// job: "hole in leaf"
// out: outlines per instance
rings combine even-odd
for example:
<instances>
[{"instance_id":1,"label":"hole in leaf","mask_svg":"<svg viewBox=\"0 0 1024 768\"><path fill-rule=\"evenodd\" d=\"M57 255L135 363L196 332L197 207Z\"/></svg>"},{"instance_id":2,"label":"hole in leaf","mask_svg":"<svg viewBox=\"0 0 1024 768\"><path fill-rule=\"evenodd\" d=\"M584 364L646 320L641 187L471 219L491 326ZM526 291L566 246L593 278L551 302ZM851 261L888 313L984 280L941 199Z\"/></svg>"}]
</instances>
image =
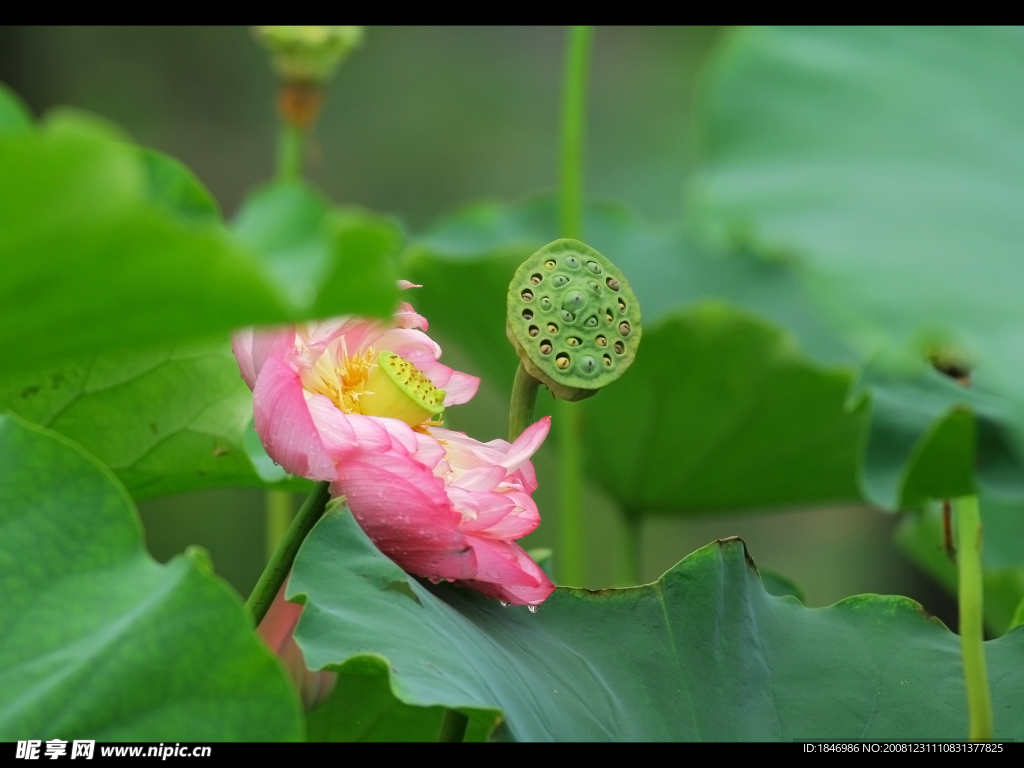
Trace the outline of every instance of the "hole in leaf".
<instances>
[{"instance_id":1,"label":"hole in leaf","mask_svg":"<svg viewBox=\"0 0 1024 768\"><path fill-rule=\"evenodd\" d=\"M552 305L550 298L545 296L540 299L540 306L545 310L549 310Z\"/></svg>"},{"instance_id":2,"label":"hole in leaf","mask_svg":"<svg viewBox=\"0 0 1024 768\"><path fill-rule=\"evenodd\" d=\"M571 255L565 258L565 264L568 268L573 269L578 269L580 265L580 260L575 256Z\"/></svg>"},{"instance_id":3,"label":"hole in leaf","mask_svg":"<svg viewBox=\"0 0 1024 768\"><path fill-rule=\"evenodd\" d=\"M534 315L531 309L524 309L522 313L522 317L526 320L531 320Z\"/></svg>"},{"instance_id":4,"label":"hole in leaf","mask_svg":"<svg viewBox=\"0 0 1024 768\"><path fill-rule=\"evenodd\" d=\"M571 365L571 360L568 354L563 352L564 353L559 353L556 357L556 366L561 370L565 370Z\"/></svg>"},{"instance_id":5,"label":"hole in leaf","mask_svg":"<svg viewBox=\"0 0 1024 768\"><path fill-rule=\"evenodd\" d=\"M529 326L528 332L531 337L535 337L539 335L539 328L536 326Z\"/></svg>"},{"instance_id":6,"label":"hole in leaf","mask_svg":"<svg viewBox=\"0 0 1024 768\"><path fill-rule=\"evenodd\" d=\"M544 262L544 269L551 270L555 268L556 264L555 260L548 260Z\"/></svg>"},{"instance_id":7,"label":"hole in leaf","mask_svg":"<svg viewBox=\"0 0 1024 768\"><path fill-rule=\"evenodd\" d=\"M602 334L596 337L595 341L597 345L603 347L607 346L607 339Z\"/></svg>"},{"instance_id":8,"label":"hole in leaf","mask_svg":"<svg viewBox=\"0 0 1024 768\"><path fill-rule=\"evenodd\" d=\"M597 262L593 261L588 261L586 264L587 268L594 274L601 274L601 267Z\"/></svg>"},{"instance_id":9,"label":"hole in leaf","mask_svg":"<svg viewBox=\"0 0 1024 768\"><path fill-rule=\"evenodd\" d=\"M584 322L584 326L589 328L598 327L598 318L595 316L591 316Z\"/></svg>"},{"instance_id":10,"label":"hole in leaf","mask_svg":"<svg viewBox=\"0 0 1024 768\"><path fill-rule=\"evenodd\" d=\"M623 299L619 298L617 302L620 313L625 313L627 308L625 303Z\"/></svg>"},{"instance_id":11,"label":"hole in leaf","mask_svg":"<svg viewBox=\"0 0 1024 768\"><path fill-rule=\"evenodd\" d=\"M552 284L556 287L561 287L565 285L569 282L569 278L564 275L557 275L552 279Z\"/></svg>"},{"instance_id":12,"label":"hole in leaf","mask_svg":"<svg viewBox=\"0 0 1024 768\"><path fill-rule=\"evenodd\" d=\"M557 334L559 330L557 324L553 323L547 323L547 331L552 334Z\"/></svg>"},{"instance_id":13,"label":"hole in leaf","mask_svg":"<svg viewBox=\"0 0 1024 768\"><path fill-rule=\"evenodd\" d=\"M613 363L611 358L608 354L604 354L606 355L603 355L603 361L605 366L607 367L611 367Z\"/></svg>"},{"instance_id":14,"label":"hole in leaf","mask_svg":"<svg viewBox=\"0 0 1024 768\"><path fill-rule=\"evenodd\" d=\"M571 347L576 347L581 344L581 340L577 337L569 337L566 341L567 345Z\"/></svg>"},{"instance_id":15,"label":"hole in leaf","mask_svg":"<svg viewBox=\"0 0 1024 768\"><path fill-rule=\"evenodd\" d=\"M538 285L543 279L542 275L538 274L533 274L530 279L533 285Z\"/></svg>"},{"instance_id":16,"label":"hole in leaf","mask_svg":"<svg viewBox=\"0 0 1024 768\"><path fill-rule=\"evenodd\" d=\"M549 340L545 340L540 343L539 348L542 354L547 355L551 353L553 348L552 344Z\"/></svg>"},{"instance_id":17,"label":"hole in leaf","mask_svg":"<svg viewBox=\"0 0 1024 768\"><path fill-rule=\"evenodd\" d=\"M630 326L628 322L624 321L619 324L618 328L620 333L624 336L628 336L630 332Z\"/></svg>"},{"instance_id":18,"label":"hole in leaf","mask_svg":"<svg viewBox=\"0 0 1024 768\"><path fill-rule=\"evenodd\" d=\"M532 301L535 295L528 289L524 289L521 294L522 299L527 302Z\"/></svg>"},{"instance_id":19,"label":"hole in leaf","mask_svg":"<svg viewBox=\"0 0 1024 768\"><path fill-rule=\"evenodd\" d=\"M614 345L614 349L617 354L623 354L625 349L623 342L617 340Z\"/></svg>"}]
</instances>

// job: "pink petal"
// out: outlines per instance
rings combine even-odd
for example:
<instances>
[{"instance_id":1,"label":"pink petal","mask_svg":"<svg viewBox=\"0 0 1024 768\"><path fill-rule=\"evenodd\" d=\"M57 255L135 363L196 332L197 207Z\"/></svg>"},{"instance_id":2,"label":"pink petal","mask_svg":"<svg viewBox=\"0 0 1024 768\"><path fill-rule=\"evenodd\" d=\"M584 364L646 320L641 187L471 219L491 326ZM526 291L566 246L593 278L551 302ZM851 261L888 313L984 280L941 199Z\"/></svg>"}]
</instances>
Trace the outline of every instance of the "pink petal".
<instances>
[{"instance_id":1,"label":"pink petal","mask_svg":"<svg viewBox=\"0 0 1024 768\"><path fill-rule=\"evenodd\" d=\"M423 287L422 285L413 283L409 281L403 279L398 281L398 286L401 290L405 290L413 288L419 288Z\"/></svg>"},{"instance_id":2,"label":"pink petal","mask_svg":"<svg viewBox=\"0 0 1024 768\"><path fill-rule=\"evenodd\" d=\"M358 452L340 464L331 493L345 496L356 520L381 551L407 571L430 578L460 579L476 574L476 559L459 527L462 515L455 511L445 492L443 481L433 476L430 470L409 457L392 454L369 454Z\"/></svg>"},{"instance_id":3,"label":"pink petal","mask_svg":"<svg viewBox=\"0 0 1024 768\"><path fill-rule=\"evenodd\" d=\"M471 580L476 584L492 584L504 590L514 587L535 588L541 585L541 579L524 567L516 553L522 553L533 567L543 575L538 566L516 545L510 542L469 535L467 540L476 556L477 570Z\"/></svg>"},{"instance_id":4,"label":"pink petal","mask_svg":"<svg viewBox=\"0 0 1024 768\"><path fill-rule=\"evenodd\" d=\"M238 362L242 376L251 389L255 388L255 383L266 360L271 357L285 358L294 350L295 333L292 327L258 331L253 329L246 329L234 335L232 342L232 348Z\"/></svg>"},{"instance_id":5,"label":"pink petal","mask_svg":"<svg viewBox=\"0 0 1024 768\"><path fill-rule=\"evenodd\" d=\"M279 590L258 628L259 633L273 651L279 652L286 640L294 630L303 609L302 605L290 602L285 599L287 579Z\"/></svg>"},{"instance_id":6,"label":"pink petal","mask_svg":"<svg viewBox=\"0 0 1024 768\"><path fill-rule=\"evenodd\" d=\"M456 474L450 482L450 486L470 491L491 491L507 476L504 468L500 466L483 466L476 469Z\"/></svg>"},{"instance_id":7,"label":"pink petal","mask_svg":"<svg viewBox=\"0 0 1024 768\"><path fill-rule=\"evenodd\" d=\"M493 544L503 547L511 557L515 559L517 566L522 572L535 580L535 586L517 586L507 582L468 580L463 584L486 595L511 603L521 605L540 605L556 588L540 567L516 544L509 542L493 542ZM471 537L471 542L476 543L478 539Z\"/></svg>"},{"instance_id":8,"label":"pink petal","mask_svg":"<svg viewBox=\"0 0 1024 768\"><path fill-rule=\"evenodd\" d=\"M516 471L527 462L530 458L540 447L549 433L551 421L550 416L545 416L526 429L513 443L509 452L502 463L507 469L511 473Z\"/></svg>"},{"instance_id":9,"label":"pink petal","mask_svg":"<svg viewBox=\"0 0 1024 768\"><path fill-rule=\"evenodd\" d=\"M512 540L523 537L537 528L541 520L538 508L529 494L517 491L510 491L502 493L497 492L478 494L473 494L476 498L470 502L452 496L458 510L463 506L476 508L476 519L464 519L461 527L464 533L474 533L497 539Z\"/></svg>"},{"instance_id":10,"label":"pink petal","mask_svg":"<svg viewBox=\"0 0 1024 768\"><path fill-rule=\"evenodd\" d=\"M342 460L345 455L352 451L383 452L395 451L408 456L420 449L417 435L408 424L394 419L343 413L327 396L305 392L305 396L310 414L321 438L321 442L335 463Z\"/></svg>"},{"instance_id":11,"label":"pink petal","mask_svg":"<svg viewBox=\"0 0 1024 768\"><path fill-rule=\"evenodd\" d=\"M316 480L330 480L334 474L334 465L322 442L309 410L299 374L279 357L269 357L263 364L256 381L253 395L255 428L268 454L289 473Z\"/></svg>"},{"instance_id":12,"label":"pink petal","mask_svg":"<svg viewBox=\"0 0 1024 768\"><path fill-rule=\"evenodd\" d=\"M414 308L406 302L401 302L394 316L394 321L399 328L417 328L426 331L429 326L427 319L415 312Z\"/></svg>"},{"instance_id":13,"label":"pink petal","mask_svg":"<svg viewBox=\"0 0 1024 768\"><path fill-rule=\"evenodd\" d=\"M457 405L465 403L472 399L478 390L480 383L480 378L456 371L452 371L451 375L446 385L442 388L446 389L446 396L444 402L445 406Z\"/></svg>"}]
</instances>

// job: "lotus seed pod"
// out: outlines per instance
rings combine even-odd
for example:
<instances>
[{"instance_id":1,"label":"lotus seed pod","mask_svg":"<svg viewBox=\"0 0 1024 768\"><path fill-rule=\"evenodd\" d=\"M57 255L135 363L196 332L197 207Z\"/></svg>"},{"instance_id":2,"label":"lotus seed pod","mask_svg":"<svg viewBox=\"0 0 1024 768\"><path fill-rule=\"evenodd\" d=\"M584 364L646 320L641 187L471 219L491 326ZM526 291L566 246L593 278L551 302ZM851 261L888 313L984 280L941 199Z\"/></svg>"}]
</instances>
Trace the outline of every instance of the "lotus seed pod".
<instances>
[{"instance_id":1,"label":"lotus seed pod","mask_svg":"<svg viewBox=\"0 0 1024 768\"><path fill-rule=\"evenodd\" d=\"M527 372L550 389L559 398L572 401L584 399L619 378L632 363L642 334L640 307L635 295L622 273L605 257L582 242L560 238L534 254L519 267L508 288L506 332Z\"/></svg>"}]
</instances>

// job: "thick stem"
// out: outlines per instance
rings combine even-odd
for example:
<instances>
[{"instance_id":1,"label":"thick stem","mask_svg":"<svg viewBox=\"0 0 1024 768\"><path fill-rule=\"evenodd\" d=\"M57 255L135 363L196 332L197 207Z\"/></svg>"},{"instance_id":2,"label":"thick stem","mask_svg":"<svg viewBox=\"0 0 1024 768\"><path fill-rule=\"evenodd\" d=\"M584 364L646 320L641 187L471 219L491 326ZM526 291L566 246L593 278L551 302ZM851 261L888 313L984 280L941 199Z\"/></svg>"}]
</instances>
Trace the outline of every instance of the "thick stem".
<instances>
[{"instance_id":1,"label":"thick stem","mask_svg":"<svg viewBox=\"0 0 1024 768\"><path fill-rule=\"evenodd\" d=\"M590 26L575 26L568 29L561 130L560 197L560 233L562 237L579 239L583 236L584 185L583 180L586 98L592 31ZM582 513L582 459L581 414L574 404L559 399L556 408L556 427L560 452L560 550L558 554L558 569L561 583L582 586L585 574Z\"/></svg>"},{"instance_id":2,"label":"thick stem","mask_svg":"<svg viewBox=\"0 0 1024 768\"><path fill-rule=\"evenodd\" d=\"M268 490L266 494L266 557L268 561L272 558L285 534L293 518L293 507L292 494L286 491Z\"/></svg>"},{"instance_id":3,"label":"thick stem","mask_svg":"<svg viewBox=\"0 0 1024 768\"><path fill-rule=\"evenodd\" d=\"M438 742L464 742L469 718L458 711L446 708L439 733Z\"/></svg>"},{"instance_id":4,"label":"thick stem","mask_svg":"<svg viewBox=\"0 0 1024 768\"><path fill-rule=\"evenodd\" d=\"M585 550L583 538L582 501L583 471L582 462L581 413L576 404L558 399L556 406L556 423L560 458L560 548L556 562L556 570L559 575L559 583L574 586L582 586L585 579Z\"/></svg>"},{"instance_id":5,"label":"thick stem","mask_svg":"<svg viewBox=\"0 0 1024 768\"><path fill-rule=\"evenodd\" d=\"M515 375L510 405L509 422L509 441L514 442L525 429L532 424L539 384L525 369L521 362Z\"/></svg>"},{"instance_id":6,"label":"thick stem","mask_svg":"<svg viewBox=\"0 0 1024 768\"><path fill-rule=\"evenodd\" d=\"M560 196L560 233L562 237L578 239L582 237L583 223L583 172L587 82L592 34L592 28L588 26L572 26L568 31L566 64L563 97L561 135Z\"/></svg>"},{"instance_id":7,"label":"thick stem","mask_svg":"<svg viewBox=\"0 0 1024 768\"><path fill-rule=\"evenodd\" d=\"M982 548L982 528L977 496L967 496L956 500L956 516L958 543L959 589L958 595L961 644L969 721L969 741L990 741L993 737L993 718L989 686L987 676L983 640L983 576L981 556Z\"/></svg>"},{"instance_id":8,"label":"thick stem","mask_svg":"<svg viewBox=\"0 0 1024 768\"><path fill-rule=\"evenodd\" d=\"M280 129L277 163L277 177L279 181L297 181L302 176L304 131L296 126L283 122Z\"/></svg>"},{"instance_id":9,"label":"thick stem","mask_svg":"<svg viewBox=\"0 0 1024 768\"><path fill-rule=\"evenodd\" d=\"M246 608L257 626L263 619L273 600L291 569L300 546L315 524L323 514L330 497L328 482L320 482L314 487L293 519L277 549L271 557L246 604Z\"/></svg>"}]
</instances>

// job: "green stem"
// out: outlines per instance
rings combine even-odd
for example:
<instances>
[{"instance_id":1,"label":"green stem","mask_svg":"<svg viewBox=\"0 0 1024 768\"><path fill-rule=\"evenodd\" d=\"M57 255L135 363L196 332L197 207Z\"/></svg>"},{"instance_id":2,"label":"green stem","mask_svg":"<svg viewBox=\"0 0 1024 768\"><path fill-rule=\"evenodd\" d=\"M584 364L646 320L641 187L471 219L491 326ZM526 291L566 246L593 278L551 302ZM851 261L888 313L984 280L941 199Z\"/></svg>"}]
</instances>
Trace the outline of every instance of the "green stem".
<instances>
[{"instance_id":1,"label":"green stem","mask_svg":"<svg viewBox=\"0 0 1024 768\"><path fill-rule=\"evenodd\" d=\"M567 53L563 97L561 135L560 200L560 233L562 237L578 239L582 237L583 223L583 170L587 83L592 35L592 28L588 26L573 26L568 29Z\"/></svg>"},{"instance_id":2,"label":"green stem","mask_svg":"<svg viewBox=\"0 0 1024 768\"><path fill-rule=\"evenodd\" d=\"M515 376L510 404L509 423L509 441L513 442L526 428L532 424L539 384L525 369L522 363L520 363Z\"/></svg>"},{"instance_id":3,"label":"green stem","mask_svg":"<svg viewBox=\"0 0 1024 768\"><path fill-rule=\"evenodd\" d=\"M280 131L277 162L277 177L279 181L296 181L302 176L304 132L297 127L287 124L282 124Z\"/></svg>"},{"instance_id":4,"label":"green stem","mask_svg":"<svg viewBox=\"0 0 1024 768\"><path fill-rule=\"evenodd\" d=\"M303 541L323 514L330 496L328 482L320 482L314 487L293 519L280 544L270 559L248 600L245 606L257 626L261 622L292 567L296 555Z\"/></svg>"},{"instance_id":5,"label":"green stem","mask_svg":"<svg viewBox=\"0 0 1024 768\"><path fill-rule=\"evenodd\" d=\"M286 491L274 490L267 490L266 495L266 557L268 561L272 558L285 535L293 517L293 509L292 494Z\"/></svg>"},{"instance_id":6,"label":"green stem","mask_svg":"<svg viewBox=\"0 0 1024 768\"><path fill-rule=\"evenodd\" d=\"M586 98L590 52L593 29L588 26L575 26L568 29L566 64L564 78L561 133L560 194L560 233L562 237L578 239L583 237L584 185L583 180ZM581 414L574 404L559 399L556 406L555 422L560 452L560 549L557 563L561 583L579 586L583 585L585 574L582 510L582 455Z\"/></svg>"},{"instance_id":7,"label":"green stem","mask_svg":"<svg viewBox=\"0 0 1024 768\"><path fill-rule=\"evenodd\" d=\"M574 403L557 399L555 419L560 458L559 466L560 478L560 549L556 563L560 584L582 586L585 579L585 551L583 537L582 502L583 470L582 465L581 412Z\"/></svg>"},{"instance_id":8,"label":"green stem","mask_svg":"<svg viewBox=\"0 0 1024 768\"><path fill-rule=\"evenodd\" d=\"M981 556L982 548L982 528L977 496L967 496L956 500L959 582L959 615L961 643L969 722L969 741L990 741L993 737L993 716L985 660L983 639L983 576Z\"/></svg>"},{"instance_id":9,"label":"green stem","mask_svg":"<svg viewBox=\"0 0 1024 768\"><path fill-rule=\"evenodd\" d=\"M446 709L443 718L438 739L438 742L462 742L464 741L468 723L468 717L455 710L450 709Z\"/></svg>"}]
</instances>

